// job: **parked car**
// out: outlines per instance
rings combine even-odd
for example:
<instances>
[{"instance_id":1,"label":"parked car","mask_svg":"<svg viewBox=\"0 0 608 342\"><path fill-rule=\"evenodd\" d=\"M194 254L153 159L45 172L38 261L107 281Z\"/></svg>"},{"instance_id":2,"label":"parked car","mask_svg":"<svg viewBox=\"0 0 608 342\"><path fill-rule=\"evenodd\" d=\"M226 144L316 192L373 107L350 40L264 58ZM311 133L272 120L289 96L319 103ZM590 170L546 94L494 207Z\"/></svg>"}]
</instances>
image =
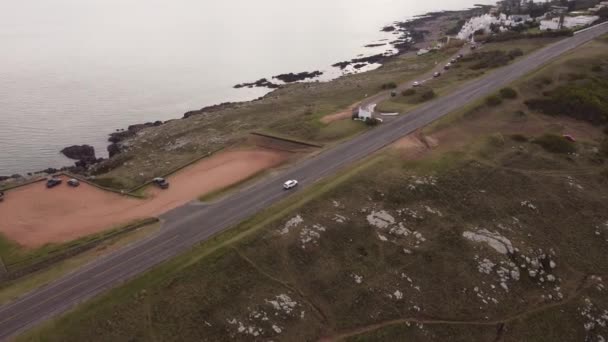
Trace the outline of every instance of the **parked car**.
<instances>
[{"instance_id":1,"label":"parked car","mask_svg":"<svg viewBox=\"0 0 608 342\"><path fill-rule=\"evenodd\" d=\"M77 187L81 184L80 183L77 179L73 178L67 181L67 184L72 187Z\"/></svg>"},{"instance_id":2,"label":"parked car","mask_svg":"<svg viewBox=\"0 0 608 342\"><path fill-rule=\"evenodd\" d=\"M1 203L4 199L4 192L0 191L0 201Z\"/></svg>"},{"instance_id":3,"label":"parked car","mask_svg":"<svg viewBox=\"0 0 608 342\"><path fill-rule=\"evenodd\" d=\"M446 70L450 69L451 65L451 63L449 63L444 66L444 70Z\"/></svg>"},{"instance_id":4,"label":"parked car","mask_svg":"<svg viewBox=\"0 0 608 342\"><path fill-rule=\"evenodd\" d=\"M283 184L283 188L286 190L292 189L298 185L298 181L296 180L288 180Z\"/></svg>"},{"instance_id":5,"label":"parked car","mask_svg":"<svg viewBox=\"0 0 608 342\"><path fill-rule=\"evenodd\" d=\"M418 87L422 84L420 82L416 81L414 81L412 85L414 86L412 87Z\"/></svg>"},{"instance_id":6,"label":"parked car","mask_svg":"<svg viewBox=\"0 0 608 342\"><path fill-rule=\"evenodd\" d=\"M52 177L47 180L46 185L47 188L52 188L56 186L61 184L62 182L62 180L58 178Z\"/></svg>"},{"instance_id":7,"label":"parked car","mask_svg":"<svg viewBox=\"0 0 608 342\"><path fill-rule=\"evenodd\" d=\"M158 178L154 178L153 181L159 188L163 189L167 189L169 188L169 184L165 179L161 177L156 177Z\"/></svg>"},{"instance_id":8,"label":"parked car","mask_svg":"<svg viewBox=\"0 0 608 342\"><path fill-rule=\"evenodd\" d=\"M441 76L441 72L435 72L433 75L433 77L437 78L437 77Z\"/></svg>"},{"instance_id":9,"label":"parked car","mask_svg":"<svg viewBox=\"0 0 608 342\"><path fill-rule=\"evenodd\" d=\"M455 63L458 61L456 60L458 59L454 58L452 59L451 59L450 63Z\"/></svg>"},{"instance_id":10,"label":"parked car","mask_svg":"<svg viewBox=\"0 0 608 342\"><path fill-rule=\"evenodd\" d=\"M460 59L464 57L463 54L459 54L457 57L457 59Z\"/></svg>"},{"instance_id":11,"label":"parked car","mask_svg":"<svg viewBox=\"0 0 608 342\"><path fill-rule=\"evenodd\" d=\"M397 92L395 91L391 91L391 97L396 97L397 96Z\"/></svg>"}]
</instances>

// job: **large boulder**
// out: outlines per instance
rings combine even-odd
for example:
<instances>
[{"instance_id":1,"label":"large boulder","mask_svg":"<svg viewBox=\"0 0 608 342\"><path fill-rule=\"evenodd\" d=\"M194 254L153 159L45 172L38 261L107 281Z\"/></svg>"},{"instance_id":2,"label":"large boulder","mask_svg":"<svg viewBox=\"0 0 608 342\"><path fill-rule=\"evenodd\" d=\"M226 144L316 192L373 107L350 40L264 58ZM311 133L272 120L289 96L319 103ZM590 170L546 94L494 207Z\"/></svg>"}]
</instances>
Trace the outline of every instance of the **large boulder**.
<instances>
[{"instance_id":1,"label":"large boulder","mask_svg":"<svg viewBox=\"0 0 608 342\"><path fill-rule=\"evenodd\" d=\"M108 145L107 149L110 158L120 153L121 152L120 145L117 143L113 143L109 145Z\"/></svg>"},{"instance_id":2,"label":"large boulder","mask_svg":"<svg viewBox=\"0 0 608 342\"><path fill-rule=\"evenodd\" d=\"M95 159L95 151L93 146L87 145L75 145L64 148L60 151L67 157L71 159L80 160L88 160Z\"/></svg>"}]
</instances>

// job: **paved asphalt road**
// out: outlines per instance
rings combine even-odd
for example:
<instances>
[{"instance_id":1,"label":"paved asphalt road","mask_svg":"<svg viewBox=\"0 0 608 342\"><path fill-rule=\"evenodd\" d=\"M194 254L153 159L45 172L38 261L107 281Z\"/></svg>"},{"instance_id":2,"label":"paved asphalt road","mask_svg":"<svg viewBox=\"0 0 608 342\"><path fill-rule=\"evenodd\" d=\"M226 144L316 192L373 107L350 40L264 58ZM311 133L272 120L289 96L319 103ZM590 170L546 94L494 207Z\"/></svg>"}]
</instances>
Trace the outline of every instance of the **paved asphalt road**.
<instances>
[{"instance_id":1,"label":"paved asphalt road","mask_svg":"<svg viewBox=\"0 0 608 342\"><path fill-rule=\"evenodd\" d=\"M164 215L165 224L159 233L95 261L74 272L11 303L0 308L0 339L6 339L51 317L62 313L75 305L123 282L170 258L186 251L196 244L230 227L287 197L292 191L282 191L282 183L288 179L299 179L301 188L309 185L372 153L411 132L459 108L473 100L481 98L493 92L535 69L550 60L608 31L608 25L601 25L558 42L531 54L482 78L463 85L459 90L428 103L405 115L356 137L316 156L298 163L280 175L264 180L215 204L210 205L190 204L176 209ZM383 98L374 96L374 101Z\"/></svg>"}]
</instances>

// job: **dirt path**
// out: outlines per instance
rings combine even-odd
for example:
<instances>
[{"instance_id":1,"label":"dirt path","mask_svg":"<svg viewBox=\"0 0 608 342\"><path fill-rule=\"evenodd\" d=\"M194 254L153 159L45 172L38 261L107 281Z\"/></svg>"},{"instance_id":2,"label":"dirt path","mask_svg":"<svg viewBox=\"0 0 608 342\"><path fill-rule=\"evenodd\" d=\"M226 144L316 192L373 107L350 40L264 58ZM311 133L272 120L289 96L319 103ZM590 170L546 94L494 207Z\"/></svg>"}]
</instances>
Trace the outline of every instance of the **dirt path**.
<instances>
[{"instance_id":1,"label":"dirt path","mask_svg":"<svg viewBox=\"0 0 608 342\"><path fill-rule=\"evenodd\" d=\"M48 243L60 243L119 226L138 219L154 217L204 195L244 180L262 171L279 165L287 159L287 154L279 151L262 149L221 152L184 169L169 178L171 185L167 191L151 187L147 192L149 199L141 200L101 190L84 182L77 188L71 188L64 183L52 189L47 189L43 182L27 185L7 192L5 201L0 204L0 231L10 239L26 247L38 247Z\"/></svg>"},{"instance_id":2,"label":"dirt path","mask_svg":"<svg viewBox=\"0 0 608 342\"><path fill-rule=\"evenodd\" d=\"M370 325L339 333L333 336L320 339L320 341L337 341L367 333L393 325L411 323L409 324L442 325L456 325L487 326L500 326L528 316L532 314L541 312L550 309L562 306L567 304L578 297L581 293L591 285L589 281L592 275L585 275L580 279L579 284L575 291L564 300L544 305L536 305L529 309L501 319L489 320L485 321L475 320L468 321L444 319L422 318L408 318L391 320Z\"/></svg>"}]
</instances>

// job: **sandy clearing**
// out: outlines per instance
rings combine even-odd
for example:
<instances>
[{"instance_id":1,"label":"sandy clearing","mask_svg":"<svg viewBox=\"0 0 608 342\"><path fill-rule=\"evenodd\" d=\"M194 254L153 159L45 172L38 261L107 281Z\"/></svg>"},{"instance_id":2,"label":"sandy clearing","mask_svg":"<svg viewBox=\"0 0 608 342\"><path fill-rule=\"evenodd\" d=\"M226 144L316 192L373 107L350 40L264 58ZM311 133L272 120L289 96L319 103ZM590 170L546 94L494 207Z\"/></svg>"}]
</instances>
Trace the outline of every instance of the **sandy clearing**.
<instances>
[{"instance_id":1,"label":"sandy clearing","mask_svg":"<svg viewBox=\"0 0 608 342\"><path fill-rule=\"evenodd\" d=\"M344 110L336 113L327 115L321 118L320 121L325 124L328 124L332 122L346 119L350 119L352 116L352 112L354 108L358 107L360 103L355 103Z\"/></svg>"},{"instance_id":2,"label":"sandy clearing","mask_svg":"<svg viewBox=\"0 0 608 342\"><path fill-rule=\"evenodd\" d=\"M101 190L85 183L76 188L71 188L64 183L52 189L47 189L43 181L8 191L5 201L0 204L0 231L10 239L26 247L38 247L48 243L60 243L109 229L138 219L157 216L165 212L195 199L201 195L215 191L243 180L262 171L279 165L287 159L287 154L271 150L258 149L250 150L229 151L216 154L184 169L167 179L172 183L168 190L162 191L156 188L150 188L147 193L151 198L141 200Z\"/></svg>"}]
</instances>

